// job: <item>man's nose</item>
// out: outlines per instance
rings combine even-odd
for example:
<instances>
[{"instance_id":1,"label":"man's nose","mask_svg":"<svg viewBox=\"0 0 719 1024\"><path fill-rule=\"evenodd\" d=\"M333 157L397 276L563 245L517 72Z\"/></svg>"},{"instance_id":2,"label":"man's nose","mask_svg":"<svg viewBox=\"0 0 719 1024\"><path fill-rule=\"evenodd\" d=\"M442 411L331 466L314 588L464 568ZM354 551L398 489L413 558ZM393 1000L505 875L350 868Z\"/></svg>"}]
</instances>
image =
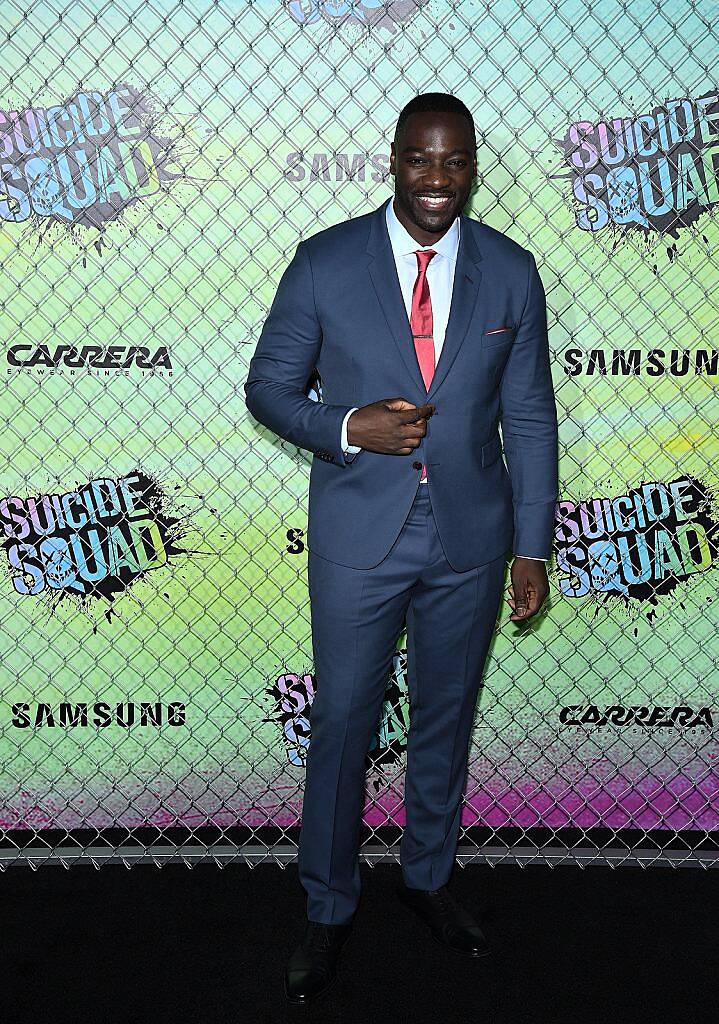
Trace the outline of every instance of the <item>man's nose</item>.
<instances>
[{"instance_id":1,"label":"man's nose","mask_svg":"<svg viewBox=\"0 0 719 1024\"><path fill-rule=\"evenodd\" d=\"M424 176L425 186L432 187L439 189L446 187L451 183L450 177L442 166L428 168Z\"/></svg>"}]
</instances>

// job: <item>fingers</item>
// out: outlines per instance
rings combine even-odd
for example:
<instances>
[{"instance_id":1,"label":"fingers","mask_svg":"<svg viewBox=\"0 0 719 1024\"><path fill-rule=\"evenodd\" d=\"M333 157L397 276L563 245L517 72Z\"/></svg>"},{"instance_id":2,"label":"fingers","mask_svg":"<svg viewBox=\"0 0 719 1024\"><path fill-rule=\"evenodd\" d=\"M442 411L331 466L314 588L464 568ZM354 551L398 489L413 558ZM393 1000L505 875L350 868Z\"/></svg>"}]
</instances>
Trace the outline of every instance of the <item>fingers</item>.
<instances>
[{"instance_id":1,"label":"fingers","mask_svg":"<svg viewBox=\"0 0 719 1024\"><path fill-rule=\"evenodd\" d=\"M401 396L393 398L384 400L381 404L394 413L396 423L399 427L397 441L401 446L393 449L393 454L404 455L411 454L419 445L427 430L427 419L435 412L435 406L430 402L418 407Z\"/></svg>"},{"instance_id":2,"label":"fingers","mask_svg":"<svg viewBox=\"0 0 719 1024\"><path fill-rule=\"evenodd\" d=\"M426 435L427 428L425 419L421 419L401 426L400 434L402 438L408 441L411 439L418 438L420 439Z\"/></svg>"},{"instance_id":3,"label":"fingers","mask_svg":"<svg viewBox=\"0 0 719 1024\"><path fill-rule=\"evenodd\" d=\"M516 599L514 585L508 588L509 595L507 602L514 612L510 617L510 621L525 621L538 612L546 595L541 596L536 587L531 582L527 581L518 588Z\"/></svg>"},{"instance_id":4,"label":"fingers","mask_svg":"<svg viewBox=\"0 0 719 1024\"><path fill-rule=\"evenodd\" d=\"M385 400L384 405L394 411L413 409L417 408L413 403L401 397L396 397L396 398Z\"/></svg>"},{"instance_id":5,"label":"fingers","mask_svg":"<svg viewBox=\"0 0 719 1024\"><path fill-rule=\"evenodd\" d=\"M510 617L512 620L516 620L526 618L528 613L529 601L528 586L526 584L517 588L517 595L514 599L514 588L512 588L512 592L514 600L512 601L513 613Z\"/></svg>"},{"instance_id":6,"label":"fingers","mask_svg":"<svg viewBox=\"0 0 719 1024\"><path fill-rule=\"evenodd\" d=\"M431 404L426 404L420 407L416 407L404 408L398 411L398 418L400 423L413 423L420 419L425 419L432 415L435 407Z\"/></svg>"}]
</instances>

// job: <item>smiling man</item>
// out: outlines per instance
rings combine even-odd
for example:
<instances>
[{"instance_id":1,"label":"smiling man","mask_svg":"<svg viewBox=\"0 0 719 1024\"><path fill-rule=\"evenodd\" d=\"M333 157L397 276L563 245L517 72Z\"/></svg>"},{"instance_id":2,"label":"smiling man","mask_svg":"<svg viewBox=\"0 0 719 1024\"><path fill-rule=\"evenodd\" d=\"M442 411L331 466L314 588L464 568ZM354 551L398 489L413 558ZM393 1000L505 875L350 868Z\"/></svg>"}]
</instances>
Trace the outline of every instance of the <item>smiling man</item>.
<instances>
[{"instance_id":1,"label":"smiling man","mask_svg":"<svg viewBox=\"0 0 719 1024\"><path fill-rule=\"evenodd\" d=\"M477 172L475 128L470 110L455 96L433 92L414 98L399 114L389 163L396 194L378 208L302 240L280 282L245 381L246 405L256 418L291 443L314 452L309 490L308 569L316 695L312 706L299 853L299 878L308 896L305 934L286 965L285 990L291 1002L307 1003L330 986L360 898L359 845L367 754L378 720L398 639L406 623L409 712L399 899L426 923L440 944L472 958L489 952L485 937L469 910L459 904L447 885L454 864L474 711L511 553L510 620L522 623L537 614L549 591L544 561L550 556L558 487L557 418L550 365L544 292L533 255L508 236L463 214ZM322 382L322 402L308 398L307 383L316 368Z\"/></svg>"}]
</instances>

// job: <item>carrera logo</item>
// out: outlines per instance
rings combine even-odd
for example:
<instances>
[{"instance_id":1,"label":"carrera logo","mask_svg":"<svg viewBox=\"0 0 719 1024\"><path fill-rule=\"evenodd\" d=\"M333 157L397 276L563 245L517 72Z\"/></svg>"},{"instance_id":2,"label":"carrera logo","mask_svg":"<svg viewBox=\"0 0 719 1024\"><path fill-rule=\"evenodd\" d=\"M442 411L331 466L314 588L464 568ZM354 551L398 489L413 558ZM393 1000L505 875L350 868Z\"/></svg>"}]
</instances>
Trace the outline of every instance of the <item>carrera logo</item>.
<instances>
[{"instance_id":1,"label":"carrera logo","mask_svg":"<svg viewBox=\"0 0 719 1024\"><path fill-rule=\"evenodd\" d=\"M707 708L700 708L697 712L688 706L666 707L630 706L614 705L601 709L595 705L571 705L563 708L560 713L560 723L564 726L583 726L604 727L610 725L622 727L639 726L649 729L656 728L713 728L712 712Z\"/></svg>"},{"instance_id":2,"label":"carrera logo","mask_svg":"<svg viewBox=\"0 0 719 1024\"><path fill-rule=\"evenodd\" d=\"M49 346L41 345L34 346L23 344L12 346L7 353L7 362L13 368L41 368L56 369L60 367L110 369L128 369L132 367L151 370L158 368L172 370L172 365L167 347L161 346L153 350L147 347L118 345L102 346L89 344L77 346L62 344L51 350Z\"/></svg>"}]
</instances>

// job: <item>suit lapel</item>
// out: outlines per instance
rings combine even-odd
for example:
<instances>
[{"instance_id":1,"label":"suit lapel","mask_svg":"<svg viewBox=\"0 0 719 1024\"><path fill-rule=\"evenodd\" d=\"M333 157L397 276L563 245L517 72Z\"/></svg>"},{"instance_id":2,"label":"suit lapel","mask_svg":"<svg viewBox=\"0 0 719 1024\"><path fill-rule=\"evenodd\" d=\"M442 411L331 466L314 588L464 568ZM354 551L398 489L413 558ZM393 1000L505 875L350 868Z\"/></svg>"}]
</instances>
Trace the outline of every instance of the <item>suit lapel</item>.
<instances>
[{"instance_id":1,"label":"suit lapel","mask_svg":"<svg viewBox=\"0 0 719 1024\"><path fill-rule=\"evenodd\" d=\"M426 390L417 359L410 326L405 307L385 218L385 203L375 212L371 220L367 251L369 262L368 268L372 282L392 336L407 370L416 386L425 394Z\"/></svg>"},{"instance_id":2,"label":"suit lapel","mask_svg":"<svg viewBox=\"0 0 719 1024\"><path fill-rule=\"evenodd\" d=\"M367 249L369 274L392 336L411 379L420 391L430 399L446 375L466 336L476 303L482 276L479 266L482 257L472 235L467 216L460 214L460 235L449 318L442 350L428 392L425 387L418 362L385 220L385 202L375 212L371 219Z\"/></svg>"},{"instance_id":3,"label":"suit lapel","mask_svg":"<svg viewBox=\"0 0 719 1024\"><path fill-rule=\"evenodd\" d=\"M444 379L458 353L467 334L479 293L482 275L479 265L482 257L472 235L468 217L460 213L460 238L456 263L449 317L442 349L427 394L427 399L430 400Z\"/></svg>"}]
</instances>

